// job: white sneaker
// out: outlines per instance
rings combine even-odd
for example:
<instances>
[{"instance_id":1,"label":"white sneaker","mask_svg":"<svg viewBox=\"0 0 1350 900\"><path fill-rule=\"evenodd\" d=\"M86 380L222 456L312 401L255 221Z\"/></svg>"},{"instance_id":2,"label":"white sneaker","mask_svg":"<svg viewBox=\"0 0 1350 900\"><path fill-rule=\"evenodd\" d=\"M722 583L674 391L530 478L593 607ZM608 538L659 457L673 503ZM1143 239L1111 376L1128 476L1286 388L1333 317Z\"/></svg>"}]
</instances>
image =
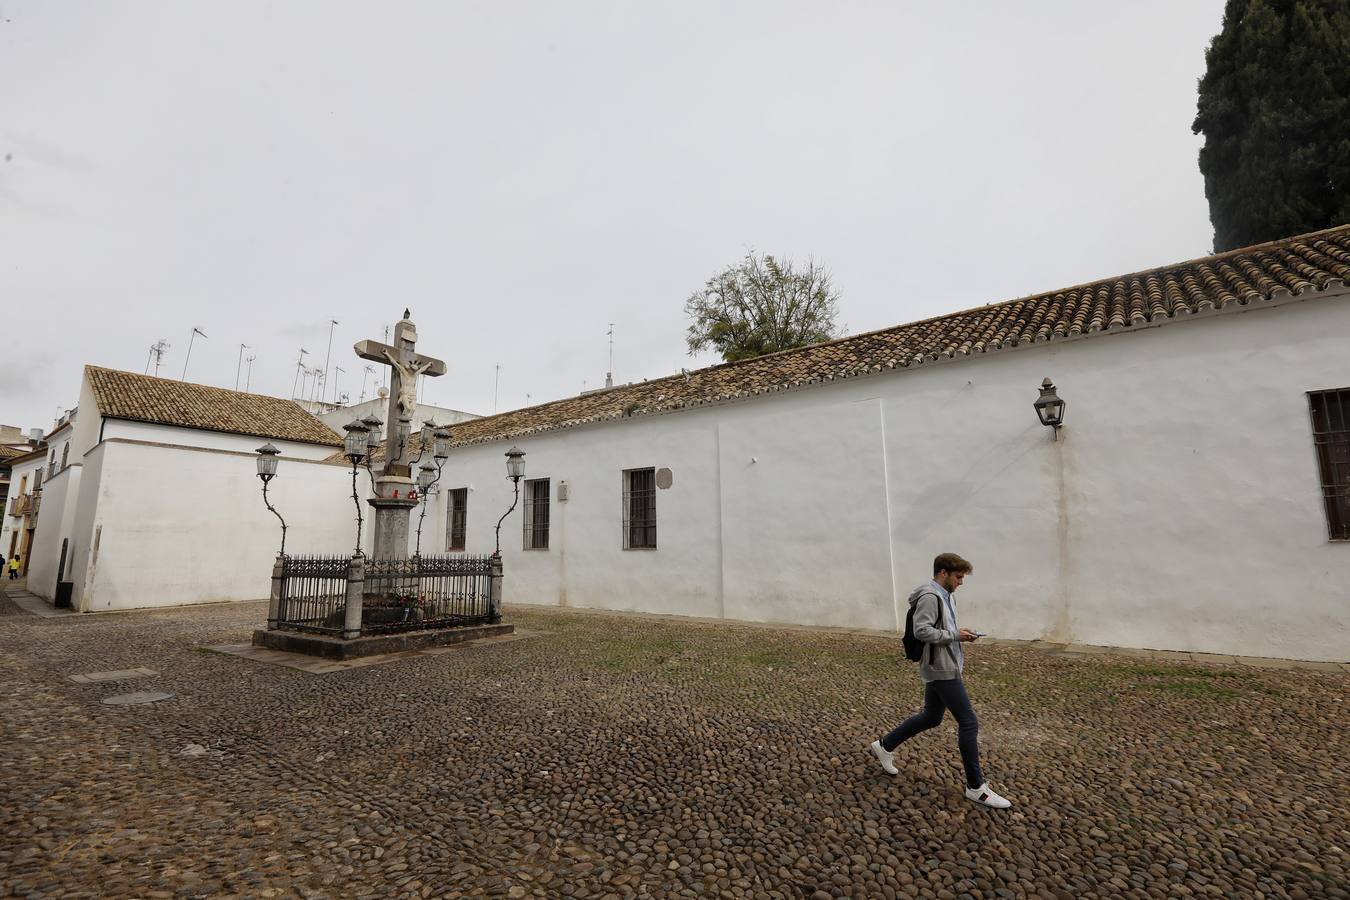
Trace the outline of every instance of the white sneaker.
<instances>
[{"instance_id":1,"label":"white sneaker","mask_svg":"<svg viewBox=\"0 0 1350 900\"><path fill-rule=\"evenodd\" d=\"M884 770L887 774L894 775L898 774L898 770L894 764L893 759L893 754L885 750L878 740L872 742L870 748Z\"/></svg>"},{"instance_id":2,"label":"white sneaker","mask_svg":"<svg viewBox=\"0 0 1350 900\"><path fill-rule=\"evenodd\" d=\"M998 809L1005 809L1011 806L1010 801L994 792L989 786L988 781L976 789L965 789L965 796L973 802Z\"/></svg>"}]
</instances>

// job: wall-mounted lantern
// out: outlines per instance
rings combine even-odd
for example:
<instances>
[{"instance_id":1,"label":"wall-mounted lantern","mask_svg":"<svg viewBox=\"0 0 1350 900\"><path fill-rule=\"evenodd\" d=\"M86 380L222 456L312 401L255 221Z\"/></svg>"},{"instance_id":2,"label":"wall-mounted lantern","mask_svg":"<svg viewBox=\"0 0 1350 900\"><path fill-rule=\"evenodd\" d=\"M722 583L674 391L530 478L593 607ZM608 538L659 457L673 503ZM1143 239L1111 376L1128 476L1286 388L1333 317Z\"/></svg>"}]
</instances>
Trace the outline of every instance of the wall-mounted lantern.
<instances>
[{"instance_id":1,"label":"wall-mounted lantern","mask_svg":"<svg viewBox=\"0 0 1350 900\"><path fill-rule=\"evenodd\" d=\"M1040 396L1033 404L1042 425L1054 428L1057 441L1058 430L1063 424L1065 414L1066 404L1058 395L1055 387L1050 378L1046 376L1040 388Z\"/></svg>"}]
</instances>

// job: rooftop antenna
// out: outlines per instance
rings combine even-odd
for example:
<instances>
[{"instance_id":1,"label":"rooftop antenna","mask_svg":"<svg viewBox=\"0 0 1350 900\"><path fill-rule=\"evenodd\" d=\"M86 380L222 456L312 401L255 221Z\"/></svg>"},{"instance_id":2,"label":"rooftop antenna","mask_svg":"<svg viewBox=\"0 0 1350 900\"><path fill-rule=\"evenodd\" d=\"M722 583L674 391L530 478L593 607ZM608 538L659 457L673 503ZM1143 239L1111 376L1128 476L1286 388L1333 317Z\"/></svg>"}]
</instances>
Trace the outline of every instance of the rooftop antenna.
<instances>
[{"instance_id":1,"label":"rooftop antenna","mask_svg":"<svg viewBox=\"0 0 1350 900\"><path fill-rule=\"evenodd\" d=\"M243 351L247 349L251 349L248 345L241 343L237 361L235 390L238 391L240 376L241 365L243 360Z\"/></svg>"},{"instance_id":2,"label":"rooftop antenna","mask_svg":"<svg viewBox=\"0 0 1350 900\"><path fill-rule=\"evenodd\" d=\"M368 377L374 370L372 365L365 365L363 368L363 380L359 402L364 402L366 390L366 385Z\"/></svg>"},{"instance_id":3,"label":"rooftop antenna","mask_svg":"<svg viewBox=\"0 0 1350 900\"><path fill-rule=\"evenodd\" d=\"M308 352L305 348L301 348L299 357L297 363L297 369L295 378L293 381L293 387L292 394L293 398L298 398L297 387L299 386L301 373L304 371L303 361Z\"/></svg>"},{"instance_id":4,"label":"rooftop antenna","mask_svg":"<svg viewBox=\"0 0 1350 900\"><path fill-rule=\"evenodd\" d=\"M322 402L326 393L327 380L331 355L331 347L334 328L339 322L330 318L330 334L328 340L328 347L325 359L325 365L323 371L323 388L319 398Z\"/></svg>"},{"instance_id":5,"label":"rooftop antenna","mask_svg":"<svg viewBox=\"0 0 1350 900\"><path fill-rule=\"evenodd\" d=\"M606 375L605 388L613 388L612 372L613 370L613 348L614 342L613 338L614 328L614 323L610 322L608 332L609 340L609 366Z\"/></svg>"},{"instance_id":6,"label":"rooftop antenna","mask_svg":"<svg viewBox=\"0 0 1350 900\"><path fill-rule=\"evenodd\" d=\"M494 404L493 409L494 415L498 410L498 394L499 380L501 365L497 363L495 367L494 390Z\"/></svg>"},{"instance_id":7,"label":"rooftop antenna","mask_svg":"<svg viewBox=\"0 0 1350 900\"><path fill-rule=\"evenodd\" d=\"M251 384L251 375L252 365L257 355L250 355L246 359L247 365L248 363L245 385L245 392L249 392Z\"/></svg>"},{"instance_id":8,"label":"rooftop antenna","mask_svg":"<svg viewBox=\"0 0 1350 900\"><path fill-rule=\"evenodd\" d=\"M194 326L190 340L189 346L185 358L185 362L182 375L180 381L185 380L186 374L190 360L190 356L193 344L197 335L201 335L205 340L208 337L198 328Z\"/></svg>"},{"instance_id":9,"label":"rooftop antenna","mask_svg":"<svg viewBox=\"0 0 1350 900\"><path fill-rule=\"evenodd\" d=\"M154 344L150 347L150 355L147 360L146 373L149 374L149 363L151 357L155 362L155 377L158 377L158 372L164 351L170 347L167 341L161 338Z\"/></svg>"}]
</instances>

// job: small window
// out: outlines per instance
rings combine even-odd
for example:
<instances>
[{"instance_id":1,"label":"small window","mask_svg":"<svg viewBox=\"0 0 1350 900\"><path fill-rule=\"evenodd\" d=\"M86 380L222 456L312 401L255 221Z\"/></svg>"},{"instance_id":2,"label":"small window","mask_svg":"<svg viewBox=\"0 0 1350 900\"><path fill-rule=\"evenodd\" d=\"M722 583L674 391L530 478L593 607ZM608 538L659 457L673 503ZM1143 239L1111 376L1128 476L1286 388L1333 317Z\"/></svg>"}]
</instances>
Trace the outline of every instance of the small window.
<instances>
[{"instance_id":1,"label":"small window","mask_svg":"<svg viewBox=\"0 0 1350 900\"><path fill-rule=\"evenodd\" d=\"M653 549L657 548L655 468L643 468L623 471L623 519L624 549Z\"/></svg>"},{"instance_id":2,"label":"small window","mask_svg":"<svg viewBox=\"0 0 1350 900\"><path fill-rule=\"evenodd\" d=\"M449 500L448 551L464 551L466 546L467 500L468 488L457 488L448 491Z\"/></svg>"},{"instance_id":3,"label":"small window","mask_svg":"<svg viewBox=\"0 0 1350 900\"><path fill-rule=\"evenodd\" d=\"M525 480L524 533L523 547L527 550L549 549L549 515L550 479Z\"/></svg>"},{"instance_id":4,"label":"small window","mask_svg":"<svg viewBox=\"0 0 1350 900\"><path fill-rule=\"evenodd\" d=\"M67 468L68 464L70 445L68 441L63 447L61 465L62 469Z\"/></svg>"},{"instance_id":5,"label":"small window","mask_svg":"<svg viewBox=\"0 0 1350 900\"><path fill-rule=\"evenodd\" d=\"M1319 465L1330 540L1350 540L1350 389L1309 393L1312 427Z\"/></svg>"},{"instance_id":6,"label":"small window","mask_svg":"<svg viewBox=\"0 0 1350 900\"><path fill-rule=\"evenodd\" d=\"M43 481L44 471L42 468L35 469L33 474L34 478L32 490L35 492L41 490Z\"/></svg>"}]
</instances>

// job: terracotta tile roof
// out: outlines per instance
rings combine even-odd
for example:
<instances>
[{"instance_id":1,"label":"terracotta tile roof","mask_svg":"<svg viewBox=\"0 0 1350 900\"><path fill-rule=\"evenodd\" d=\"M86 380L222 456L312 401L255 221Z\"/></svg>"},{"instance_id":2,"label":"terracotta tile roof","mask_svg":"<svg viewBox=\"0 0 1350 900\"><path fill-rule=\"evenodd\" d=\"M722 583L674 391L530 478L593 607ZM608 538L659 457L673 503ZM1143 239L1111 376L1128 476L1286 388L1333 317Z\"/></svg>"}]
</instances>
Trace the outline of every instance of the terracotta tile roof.
<instances>
[{"instance_id":1,"label":"terracotta tile roof","mask_svg":"<svg viewBox=\"0 0 1350 900\"><path fill-rule=\"evenodd\" d=\"M1350 281L1350 225L1185 262L978 308L738 362L724 364L478 419L450 427L456 446L510 438L594 422L691 407L947 359L958 359L1028 344L1057 341L1090 334L1120 332L1142 325L1339 287Z\"/></svg>"},{"instance_id":2,"label":"terracotta tile roof","mask_svg":"<svg viewBox=\"0 0 1350 900\"><path fill-rule=\"evenodd\" d=\"M24 454L26 451L11 447L0 445L0 460L10 459Z\"/></svg>"},{"instance_id":3,"label":"terracotta tile roof","mask_svg":"<svg viewBox=\"0 0 1350 900\"><path fill-rule=\"evenodd\" d=\"M341 446L341 439L322 422L293 401L91 366L84 368L101 413L107 417L331 446Z\"/></svg>"}]
</instances>

